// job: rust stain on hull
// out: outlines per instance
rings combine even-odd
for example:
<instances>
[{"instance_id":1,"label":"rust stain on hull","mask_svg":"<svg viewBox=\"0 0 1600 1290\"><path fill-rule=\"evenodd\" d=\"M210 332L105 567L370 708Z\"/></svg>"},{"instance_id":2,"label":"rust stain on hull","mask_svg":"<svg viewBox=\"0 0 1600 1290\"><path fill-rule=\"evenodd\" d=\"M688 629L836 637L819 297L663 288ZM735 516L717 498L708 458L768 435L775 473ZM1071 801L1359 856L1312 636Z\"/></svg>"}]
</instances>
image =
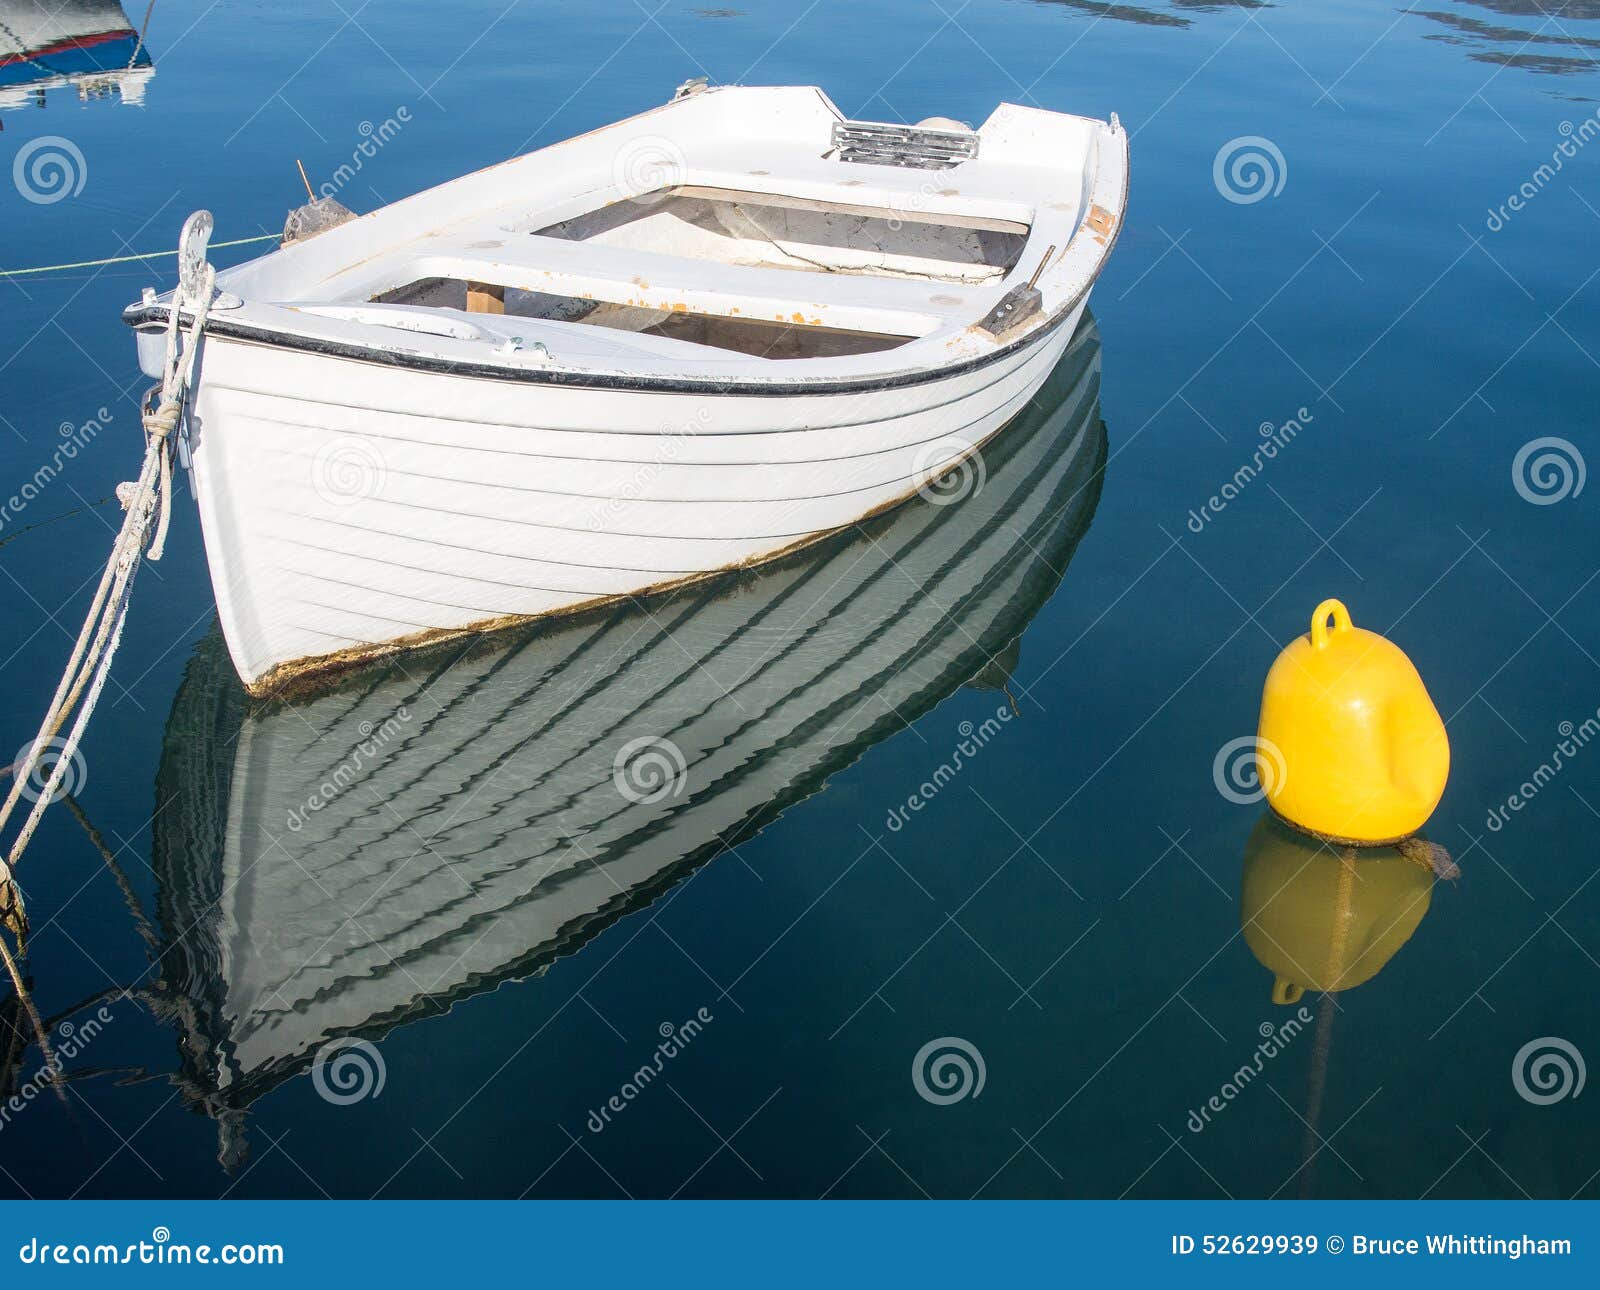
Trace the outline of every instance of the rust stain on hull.
<instances>
[{"instance_id":1,"label":"rust stain on hull","mask_svg":"<svg viewBox=\"0 0 1600 1290\"><path fill-rule=\"evenodd\" d=\"M1104 247L1115 226L1115 216L1099 204L1094 204L1084 221L1085 226L1093 232L1095 240Z\"/></svg>"}]
</instances>

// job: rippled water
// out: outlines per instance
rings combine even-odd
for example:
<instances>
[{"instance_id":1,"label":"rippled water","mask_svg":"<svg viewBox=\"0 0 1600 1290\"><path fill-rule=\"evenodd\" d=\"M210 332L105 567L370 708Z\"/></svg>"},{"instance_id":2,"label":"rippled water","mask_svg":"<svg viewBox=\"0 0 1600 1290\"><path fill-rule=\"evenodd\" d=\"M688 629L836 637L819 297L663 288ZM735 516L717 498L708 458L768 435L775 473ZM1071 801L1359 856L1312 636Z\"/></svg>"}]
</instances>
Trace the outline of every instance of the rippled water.
<instances>
[{"instance_id":1,"label":"rippled water","mask_svg":"<svg viewBox=\"0 0 1600 1290\"><path fill-rule=\"evenodd\" d=\"M0 1113L0 1188L8 1195L1595 1196L1600 1102L1544 1092L1533 1040L1572 1069L1600 1058L1600 883L1593 883L1600 763L1582 724L1600 708L1600 512L1583 479L1597 447L1600 6L1574 2L1274 4L918 3L554 8L500 3L228 6L157 0L146 35L9 58L16 0L0 0L1 269L163 249L190 208L210 207L221 239L274 231L310 174L353 173L339 197L358 211L662 101L681 79L819 84L856 117L981 119L1002 99L1122 119L1132 133L1133 185L1126 231L1063 369L987 458L983 488L956 506L911 506L771 570L660 603L399 664L298 705L250 708L219 647L193 506L179 505L167 559L146 570L74 801L53 809L25 863L32 986L66 1056L65 1107L38 1077L38 1050L15 1052ZM0 280L4 748L24 744L63 662L117 517L105 500L135 461L138 372L118 313L170 260ZM1327 595L1411 653L1451 731L1453 779L1427 831L1461 866L1453 883L1374 856L1352 876L1213 773L1219 752L1254 729L1264 671ZM1273 1004L1281 960L1316 967L1353 936L1371 948L1338 992ZM65 180L29 168L47 147L67 159Z\"/></svg>"}]
</instances>

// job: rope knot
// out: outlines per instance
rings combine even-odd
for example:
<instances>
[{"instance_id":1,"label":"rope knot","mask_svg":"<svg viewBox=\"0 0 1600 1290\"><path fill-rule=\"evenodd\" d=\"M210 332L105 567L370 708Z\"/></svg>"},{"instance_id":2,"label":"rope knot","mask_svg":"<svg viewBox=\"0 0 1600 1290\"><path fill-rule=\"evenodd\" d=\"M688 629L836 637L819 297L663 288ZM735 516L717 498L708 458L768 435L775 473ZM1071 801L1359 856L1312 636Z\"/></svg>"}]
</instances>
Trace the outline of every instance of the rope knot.
<instances>
[{"instance_id":1,"label":"rope knot","mask_svg":"<svg viewBox=\"0 0 1600 1290\"><path fill-rule=\"evenodd\" d=\"M154 411L144 414L142 421L145 431L154 439L164 439L176 428L181 412L182 403L178 400L167 396Z\"/></svg>"}]
</instances>

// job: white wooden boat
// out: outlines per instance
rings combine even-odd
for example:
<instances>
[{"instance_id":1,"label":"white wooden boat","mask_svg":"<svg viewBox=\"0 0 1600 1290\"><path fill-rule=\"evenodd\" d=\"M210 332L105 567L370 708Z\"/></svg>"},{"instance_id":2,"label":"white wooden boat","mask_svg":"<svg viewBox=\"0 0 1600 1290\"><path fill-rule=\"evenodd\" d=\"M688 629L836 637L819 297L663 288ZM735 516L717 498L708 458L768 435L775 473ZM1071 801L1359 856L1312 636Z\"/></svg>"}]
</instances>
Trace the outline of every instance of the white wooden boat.
<instances>
[{"instance_id":1,"label":"white wooden boat","mask_svg":"<svg viewBox=\"0 0 1600 1290\"><path fill-rule=\"evenodd\" d=\"M382 1034L505 982L531 976L823 787L827 779L964 685L1002 686L1025 627L1058 585L1097 505L1106 440L1098 409L1099 340L1087 321L1056 373L988 454L984 485L952 505L918 500L751 574L725 574L644 607L616 606L367 668L303 702L249 701L214 634L201 643L169 717L158 779L153 858L164 938L157 1005L183 1028L184 1084L195 1104L224 1122L275 1083L305 1070L329 1039ZM673 780L630 795L618 756L642 736L680 766Z\"/></svg>"},{"instance_id":2,"label":"white wooden boat","mask_svg":"<svg viewBox=\"0 0 1600 1290\"><path fill-rule=\"evenodd\" d=\"M1127 177L1127 136L1119 125L1004 104L976 131L943 119L912 128L848 122L819 89L686 86L666 106L426 191L220 274L201 356L186 442L223 632L242 680L258 696L305 672L620 597L659 591L722 569L752 565L900 502L962 461L1024 406L1061 356L1122 223ZM141 358L155 375L168 302L150 294L124 316L142 333Z\"/></svg>"}]
</instances>

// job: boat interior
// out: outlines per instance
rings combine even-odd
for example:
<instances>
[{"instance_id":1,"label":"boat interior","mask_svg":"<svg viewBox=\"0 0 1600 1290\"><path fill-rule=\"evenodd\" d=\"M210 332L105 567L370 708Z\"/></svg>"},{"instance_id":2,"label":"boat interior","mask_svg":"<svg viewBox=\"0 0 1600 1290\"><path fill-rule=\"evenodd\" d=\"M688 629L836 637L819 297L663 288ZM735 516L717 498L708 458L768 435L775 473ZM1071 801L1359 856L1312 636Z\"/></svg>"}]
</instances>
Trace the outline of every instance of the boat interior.
<instances>
[{"instance_id":1,"label":"boat interior","mask_svg":"<svg viewBox=\"0 0 1600 1290\"><path fill-rule=\"evenodd\" d=\"M527 288L527 277L501 258L507 240L527 238L522 246L546 266L609 258L660 271L671 260L735 271L718 276L730 293L747 299L781 289L767 275L772 272L887 280L907 287L878 295L869 287L845 292L839 303L882 299L885 305L955 304L961 297L929 295L925 284L970 286L999 281L1016 264L1026 240L1026 224L961 217L949 222L898 215L888 209L701 187L680 186L597 208L534 230L511 230L496 251L497 271L484 268L479 276L430 276L376 292L368 303L588 325L701 345L774 360L872 353L900 346L927 330L925 319L910 319L898 329L824 322L818 296L828 302L831 293L810 283L793 283L790 300L769 316L749 314L731 300L720 314L650 295L650 283L639 273L593 285L581 294ZM681 268L677 280L704 277L704 269Z\"/></svg>"},{"instance_id":2,"label":"boat interior","mask_svg":"<svg viewBox=\"0 0 1600 1290\"><path fill-rule=\"evenodd\" d=\"M497 351L570 359L658 360L664 368L736 360L859 359L932 337L962 337L1015 285L1065 257L1095 180L1095 121L1010 107L976 130L948 121L898 128L847 122L817 90L733 90L709 92L419 194L222 275L218 286L350 335L379 328L452 342L493 342ZM840 144L841 130L879 132L869 149ZM764 114L793 137L756 137Z\"/></svg>"}]
</instances>

